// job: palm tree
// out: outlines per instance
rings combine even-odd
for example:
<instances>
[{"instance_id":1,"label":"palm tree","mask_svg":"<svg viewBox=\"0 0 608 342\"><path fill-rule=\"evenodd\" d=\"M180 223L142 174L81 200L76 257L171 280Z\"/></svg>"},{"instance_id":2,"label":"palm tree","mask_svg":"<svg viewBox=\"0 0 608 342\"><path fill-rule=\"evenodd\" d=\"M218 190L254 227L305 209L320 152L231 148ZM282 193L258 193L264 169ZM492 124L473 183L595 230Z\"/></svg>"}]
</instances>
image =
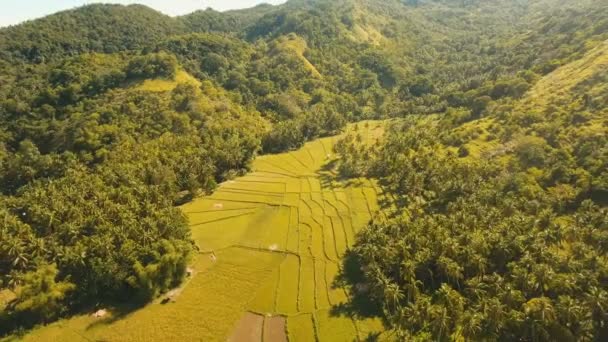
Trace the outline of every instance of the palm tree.
<instances>
[{"instance_id":1,"label":"palm tree","mask_svg":"<svg viewBox=\"0 0 608 342\"><path fill-rule=\"evenodd\" d=\"M482 306L483 313L489 323L490 327L490 332L495 334L499 332L503 327L505 323L505 306L501 303L499 299L494 297L495 298L487 299L481 304Z\"/></svg>"},{"instance_id":2,"label":"palm tree","mask_svg":"<svg viewBox=\"0 0 608 342\"><path fill-rule=\"evenodd\" d=\"M531 336L533 340L545 339L549 336L548 327L556 321L556 312L551 299L544 297L538 297L530 300L524 304L523 308L531 328Z\"/></svg>"},{"instance_id":3,"label":"palm tree","mask_svg":"<svg viewBox=\"0 0 608 342\"><path fill-rule=\"evenodd\" d=\"M559 318L564 324L572 333L575 336L581 336L579 327L584 318L585 314L585 310L576 300L569 296L560 296L557 305L557 313Z\"/></svg>"},{"instance_id":4,"label":"palm tree","mask_svg":"<svg viewBox=\"0 0 608 342\"><path fill-rule=\"evenodd\" d=\"M401 305L401 301L404 297L398 284L392 283L387 283L384 288L384 292L385 302L388 303L388 307L391 312L396 312L400 309Z\"/></svg>"},{"instance_id":5,"label":"palm tree","mask_svg":"<svg viewBox=\"0 0 608 342\"><path fill-rule=\"evenodd\" d=\"M593 318L593 323L596 327L598 329L605 326L608 320L608 292L605 290L594 286L590 288L588 292L585 295L585 300L587 308L591 310L592 320Z\"/></svg>"},{"instance_id":6,"label":"palm tree","mask_svg":"<svg viewBox=\"0 0 608 342\"><path fill-rule=\"evenodd\" d=\"M479 314L466 311L462 316L460 323L460 328L462 334L466 340L475 340L479 335L482 331L482 318Z\"/></svg>"},{"instance_id":7,"label":"palm tree","mask_svg":"<svg viewBox=\"0 0 608 342\"><path fill-rule=\"evenodd\" d=\"M20 240L17 240L10 244L8 250L8 256L12 258L12 268L17 269L25 269L29 263L29 257L26 250L24 242Z\"/></svg>"},{"instance_id":8,"label":"palm tree","mask_svg":"<svg viewBox=\"0 0 608 342\"><path fill-rule=\"evenodd\" d=\"M433 305L432 312L433 318L431 324L433 328L433 332L437 337L438 341L442 340L444 334L448 335L451 328L452 322L452 317L450 317L448 309L442 305Z\"/></svg>"},{"instance_id":9,"label":"palm tree","mask_svg":"<svg viewBox=\"0 0 608 342\"><path fill-rule=\"evenodd\" d=\"M416 279L415 270L415 262L411 260L404 260L401 264L401 279L404 283L402 287L406 294L406 298L408 302L415 301L418 294L419 290L418 286L422 286L422 282Z\"/></svg>"}]
</instances>

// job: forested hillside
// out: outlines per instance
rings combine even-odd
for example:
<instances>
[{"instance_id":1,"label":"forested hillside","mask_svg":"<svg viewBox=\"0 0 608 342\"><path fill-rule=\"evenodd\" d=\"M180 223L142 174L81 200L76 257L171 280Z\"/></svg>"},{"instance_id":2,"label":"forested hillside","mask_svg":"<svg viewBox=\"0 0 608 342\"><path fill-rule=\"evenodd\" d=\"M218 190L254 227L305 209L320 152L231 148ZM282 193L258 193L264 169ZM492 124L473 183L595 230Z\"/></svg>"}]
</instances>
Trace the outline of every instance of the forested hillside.
<instances>
[{"instance_id":1,"label":"forested hillside","mask_svg":"<svg viewBox=\"0 0 608 342\"><path fill-rule=\"evenodd\" d=\"M483 107L448 108L444 113L427 116L415 115L393 125L382 143L372 147L361 146L359 135L352 134L339 142L336 149L342 156L338 169L346 177L366 176L379 180L387 194L379 213L360 235L350 260L361 267L351 275L353 284L366 284L365 290L359 285L351 292L354 297L370 295L400 340L599 341L607 338L608 271L606 239L608 235L608 104L606 77L608 73L608 44L599 40L591 49L560 47L561 63L553 59L549 64L523 65L530 69L518 72L530 85L500 81L475 91L487 97Z\"/></svg>"},{"instance_id":2,"label":"forested hillside","mask_svg":"<svg viewBox=\"0 0 608 342\"><path fill-rule=\"evenodd\" d=\"M247 172L256 155L294 150L310 140L342 132L347 123L363 120L397 118L379 144L368 146L353 132L335 146L341 160L335 166L343 178L368 177L379 181L387 195L380 211L361 234L347 261L362 264L353 284L352 298L369 293L388 329L394 329L399 339L413 340L600 340L608 338L608 261L607 257L608 151L608 2L597 0L564 1L560 0L291 0L280 6L261 5L250 9L222 12L204 10L180 17L169 17L144 6L89 5L0 30L0 335L47 322L100 304L127 300L142 305L180 284L196 248L186 218L178 206L201 194L212 194L217 184Z\"/></svg>"}]
</instances>

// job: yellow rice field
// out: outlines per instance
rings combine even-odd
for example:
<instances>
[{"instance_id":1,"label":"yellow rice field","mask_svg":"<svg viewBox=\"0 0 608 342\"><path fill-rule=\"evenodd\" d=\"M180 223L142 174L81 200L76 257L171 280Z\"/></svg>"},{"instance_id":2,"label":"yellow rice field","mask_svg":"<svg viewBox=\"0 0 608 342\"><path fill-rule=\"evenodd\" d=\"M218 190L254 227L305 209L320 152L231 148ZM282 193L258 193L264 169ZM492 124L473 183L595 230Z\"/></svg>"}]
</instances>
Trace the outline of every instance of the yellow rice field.
<instances>
[{"instance_id":1,"label":"yellow rice field","mask_svg":"<svg viewBox=\"0 0 608 342\"><path fill-rule=\"evenodd\" d=\"M254 338L270 340L282 336L290 341L357 341L382 332L383 326L378 319L359 319L334 309L348 302L348 292L334 283L341 271L343 257L355 240L355 234L360 231L378 208L378 197L383 195L377 185L365 178L342 183L332 170L323 167L336 159L332 147L340 136L317 139L297 151L259 157L254 161L251 173L220 185L214 194L194 200L182 207L190 222L193 237L199 249L191 267L195 272L174 295L169 303L162 304L161 299L139 310L123 315L112 313L103 318L82 315L37 329L22 339L28 341L225 341L232 336L247 336L246 325L239 323L245 315L257 314L266 317L265 327L274 322L277 328L285 321L285 333L252 331ZM382 122L359 123L357 129L367 143L372 143L381 136L384 126ZM282 317L281 321L272 321L270 317ZM261 318L250 322L265 322ZM239 325L238 335L233 335ZM263 329L256 323L256 329Z\"/></svg>"}]
</instances>

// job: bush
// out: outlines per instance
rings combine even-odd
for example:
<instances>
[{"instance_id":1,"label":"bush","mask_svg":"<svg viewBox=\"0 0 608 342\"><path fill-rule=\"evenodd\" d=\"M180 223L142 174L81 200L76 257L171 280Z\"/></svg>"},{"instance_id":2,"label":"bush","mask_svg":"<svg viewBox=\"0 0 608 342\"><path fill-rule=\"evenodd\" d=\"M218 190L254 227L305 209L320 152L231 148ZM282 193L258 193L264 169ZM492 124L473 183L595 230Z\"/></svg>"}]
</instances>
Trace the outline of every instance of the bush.
<instances>
[{"instance_id":1,"label":"bush","mask_svg":"<svg viewBox=\"0 0 608 342\"><path fill-rule=\"evenodd\" d=\"M281 122L275 125L274 129L263 139L263 149L265 152L276 153L282 151L294 149L301 147L305 141L301 126L296 120L290 120Z\"/></svg>"},{"instance_id":2,"label":"bush","mask_svg":"<svg viewBox=\"0 0 608 342\"><path fill-rule=\"evenodd\" d=\"M153 78L163 78L172 79L175 77L177 70L177 60L174 56L164 52L160 52L137 57L131 60L126 69L127 76L130 78L140 79Z\"/></svg>"},{"instance_id":3,"label":"bush","mask_svg":"<svg viewBox=\"0 0 608 342\"><path fill-rule=\"evenodd\" d=\"M63 302L68 294L74 290L77 286L67 281L57 281L58 270L55 264L49 265L39 265L36 270L25 274L22 279L22 285L16 290L16 299L11 305L14 309L14 311L21 323L30 324L40 321L44 322L48 322L54 319L67 309Z\"/></svg>"},{"instance_id":4,"label":"bush","mask_svg":"<svg viewBox=\"0 0 608 342\"><path fill-rule=\"evenodd\" d=\"M154 245L153 261L145 265L138 261L134 264L133 269L135 274L129 277L127 281L132 288L136 290L136 297L143 303L150 301L160 294L165 292L178 285L185 276L190 248L191 247L180 242L173 242L166 240L162 240Z\"/></svg>"},{"instance_id":5,"label":"bush","mask_svg":"<svg viewBox=\"0 0 608 342\"><path fill-rule=\"evenodd\" d=\"M547 143L543 138L537 137L528 136L518 140L515 152L521 163L526 167L540 167L544 165L547 160L550 147Z\"/></svg>"},{"instance_id":6,"label":"bush","mask_svg":"<svg viewBox=\"0 0 608 342\"><path fill-rule=\"evenodd\" d=\"M458 152L458 156L462 158L469 156L470 152L468 148L464 145L463 145L459 147Z\"/></svg>"}]
</instances>

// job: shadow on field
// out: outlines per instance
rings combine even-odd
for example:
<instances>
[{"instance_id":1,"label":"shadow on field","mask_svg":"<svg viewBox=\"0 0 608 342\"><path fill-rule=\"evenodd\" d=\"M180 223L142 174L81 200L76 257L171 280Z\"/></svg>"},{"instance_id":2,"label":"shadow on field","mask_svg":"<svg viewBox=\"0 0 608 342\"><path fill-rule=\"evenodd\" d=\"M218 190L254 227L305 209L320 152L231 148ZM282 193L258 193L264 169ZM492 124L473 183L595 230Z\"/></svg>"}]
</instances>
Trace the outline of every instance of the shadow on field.
<instances>
[{"instance_id":1,"label":"shadow on field","mask_svg":"<svg viewBox=\"0 0 608 342\"><path fill-rule=\"evenodd\" d=\"M98 319L91 323L87 325L85 330L89 330L95 328L99 326L110 325L125 318L136 311L144 307L145 305L128 304L121 303L119 304L109 305L107 310L112 313L107 317Z\"/></svg>"},{"instance_id":2,"label":"shadow on field","mask_svg":"<svg viewBox=\"0 0 608 342\"><path fill-rule=\"evenodd\" d=\"M372 301L368 290L364 284L364 277L358 257L351 251L348 251L343 259L342 272L337 275L332 284L332 288L343 288L348 291L349 301L341 304L332 306L330 314L334 316L347 316L356 319L362 319L375 317L382 318L382 313L381 309L377 304Z\"/></svg>"},{"instance_id":3,"label":"shadow on field","mask_svg":"<svg viewBox=\"0 0 608 342\"><path fill-rule=\"evenodd\" d=\"M334 159L322 165L320 169L316 172L319 178L322 188L331 188L332 182L333 182L339 179L335 170L337 167L337 163L338 161Z\"/></svg>"}]
</instances>

